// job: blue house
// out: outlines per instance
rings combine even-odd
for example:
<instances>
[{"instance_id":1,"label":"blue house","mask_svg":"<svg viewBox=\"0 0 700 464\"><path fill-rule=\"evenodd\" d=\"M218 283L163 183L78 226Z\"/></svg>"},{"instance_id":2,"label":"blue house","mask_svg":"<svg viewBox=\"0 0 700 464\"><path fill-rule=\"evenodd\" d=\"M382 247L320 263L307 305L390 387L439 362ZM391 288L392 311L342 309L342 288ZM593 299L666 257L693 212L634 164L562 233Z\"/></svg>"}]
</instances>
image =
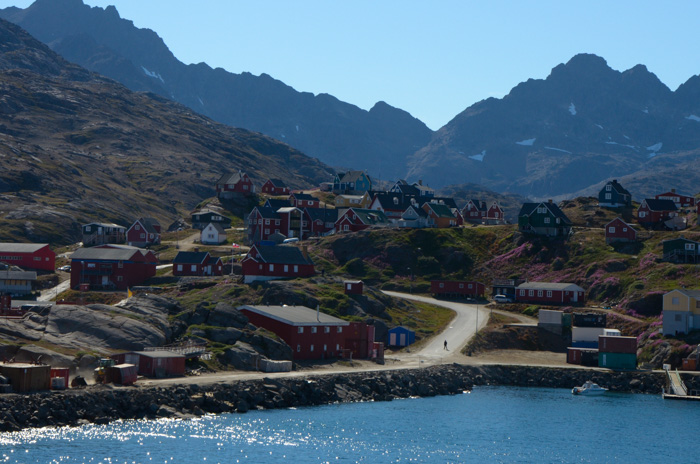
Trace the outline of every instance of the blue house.
<instances>
[{"instance_id":1,"label":"blue house","mask_svg":"<svg viewBox=\"0 0 700 464\"><path fill-rule=\"evenodd\" d=\"M388 331L388 346L409 346L415 342L415 332L407 328L402 326L398 326L393 328Z\"/></svg>"},{"instance_id":2,"label":"blue house","mask_svg":"<svg viewBox=\"0 0 700 464\"><path fill-rule=\"evenodd\" d=\"M370 177L361 171L348 171L350 172L336 174L332 189L333 193L338 194L346 194L361 195L365 192L371 190L372 184Z\"/></svg>"}]
</instances>

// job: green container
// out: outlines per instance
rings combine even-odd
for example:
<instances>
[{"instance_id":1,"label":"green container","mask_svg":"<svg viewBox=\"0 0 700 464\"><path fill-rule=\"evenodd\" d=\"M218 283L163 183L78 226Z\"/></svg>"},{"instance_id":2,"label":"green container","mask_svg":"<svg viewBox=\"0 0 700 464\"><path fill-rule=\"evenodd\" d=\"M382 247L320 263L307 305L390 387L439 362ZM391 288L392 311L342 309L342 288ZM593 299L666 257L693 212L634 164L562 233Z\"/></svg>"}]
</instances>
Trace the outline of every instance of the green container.
<instances>
[{"instance_id":1,"label":"green container","mask_svg":"<svg viewBox=\"0 0 700 464\"><path fill-rule=\"evenodd\" d=\"M636 354L626 353L621 353L599 352L598 359L598 366L611 369L636 369L637 363L637 358Z\"/></svg>"}]
</instances>

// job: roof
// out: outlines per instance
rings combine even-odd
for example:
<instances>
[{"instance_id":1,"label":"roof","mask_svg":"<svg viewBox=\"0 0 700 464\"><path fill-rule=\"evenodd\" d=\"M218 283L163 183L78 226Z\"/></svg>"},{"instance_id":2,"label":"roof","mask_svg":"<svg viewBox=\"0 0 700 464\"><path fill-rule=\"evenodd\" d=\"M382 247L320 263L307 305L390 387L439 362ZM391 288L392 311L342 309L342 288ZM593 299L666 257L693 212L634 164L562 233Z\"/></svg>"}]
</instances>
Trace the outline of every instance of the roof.
<instances>
[{"instance_id":1,"label":"roof","mask_svg":"<svg viewBox=\"0 0 700 464\"><path fill-rule=\"evenodd\" d=\"M692 298L699 299L700 299L700 290L677 289L675 289L665 294L667 294L676 291L681 293Z\"/></svg>"},{"instance_id":2,"label":"roof","mask_svg":"<svg viewBox=\"0 0 700 464\"><path fill-rule=\"evenodd\" d=\"M227 173L223 175L215 184L236 184L241 181L241 179L246 175L242 171L238 171L233 173Z\"/></svg>"},{"instance_id":3,"label":"roof","mask_svg":"<svg viewBox=\"0 0 700 464\"><path fill-rule=\"evenodd\" d=\"M190 252L180 251L173 260L173 264L183 264L204 263L210 253L206 252Z\"/></svg>"},{"instance_id":4,"label":"roof","mask_svg":"<svg viewBox=\"0 0 700 464\"><path fill-rule=\"evenodd\" d=\"M417 183L412 184L412 186L416 189L423 192L434 192L434 189L426 185L424 185Z\"/></svg>"},{"instance_id":5,"label":"roof","mask_svg":"<svg viewBox=\"0 0 700 464\"><path fill-rule=\"evenodd\" d=\"M580 291L584 291L584 289L577 285L572 283L562 283L540 282L527 282L523 283L516 287L517 289L548 290L559 290Z\"/></svg>"},{"instance_id":6,"label":"roof","mask_svg":"<svg viewBox=\"0 0 700 464\"><path fill-rule=\"evenodd\" d=\"M525 203L523 204L519 213L519 217L524 216L529 216L541 205L549 209L550 212L556 217L560 218L564 224L570 225L571 221L555 203L551 202L541 202L539 203Z\"/></svg>"},{"instance_id":7,"label":"roof","mask_svg":"<svg viewBox=\"0 0 700 464\"><path fill-rule=\"evenodd\" d=\"M289 213L294 210L301 211L299 208L292 206L285 206L287 207L279 208L277 211L277 213Z\"/></svg>"},{"instance_id":8,"label":"roof","mask_svg":"<svg viewBox=\"0 0 700 464\"><path fill-rule=\"evenodd\" d=\"M275 211L276 211L281 208L291 206L291 202L287 199L281 199L269 198L263 205L267 205Z\"/></svg>"},{"instance_id":9,"label":"roof","mask_svg":"<svg viewBox=\"0 0 700 464\"><path fill-rule=\"evenodd\" d=\"M365 173L362 171L349 171L345 173L340 177L340 182L343 183L354 182L358 180Z\"/></svg>"},{"instance_id":10,"label":"roof","mask_svg":"<svg viewBox=\"0 0 700 464\"><path fill-rule=\"evenodd\" d=\"M83 227L90 226L99 226L107 228L113 228L126 229L126 227L117 224L111 223L104 223L94 222L92 223L83 224L82 228Z\"/></svg>"},{"instance_id":11,"label":"roof","mask_svg":"<svg viewBox=\"0 0 700 464\"><path fill-rule=\"evenodd\" d=\"M338 217L338 209L318 208L305 208L304 211L309 216L312 221L321 220L324 222L333 222L337 221Z\"/></svg>"},{"instance_id":12,"label":"roof","mask_svg":"<svg viewBox=\"0 0 700 464\"><path fill-rule=\"evenodd\" d=\"M672 200L662 199L650 199L648 198L643 200L643 203L646 203L650 211L677 211L676 204Z\"/></svg>"},{"instance_id":13,"label":"roof","mask_svg":"<svg viewBox=\"0 0 700 464\"><path fill-rule=\"evenodd\" d=\"M137 253L141 254L141 249L128 247L98 248L92 247L94 248L79 248L69 257L73 260L107 260L120 261L129 260Z\"/></svg>"},{"instance_id":14,"label":"roof","mask_svg":"<svg viewBox=\"0 0 700 464\"><path fill-rule=\"evenodd\" d=\"M615 191L619 194L627 195L631 196L630 192L624 188L621 184L616 181L618 180L614 180L605 185L610 184Z\"/></svg>"},{"instance_id":15,"label":"roof","mask_svg":"<svg viewBox=\"0 0 700 464\"><path fill-rule=\"evenodd\" d=\"M398 193L383 192L375 194L373 201L378 201L381 207L385 210L400 211L404 211L415 202L418 202L415 196Z\"/></svg>"},{"instance_id":16,"label":"roof","mask_svg":"<svg viewBox=\"0 0 700 464\"><path fill-rule=\"evenodd\" d=\"M487 209L486 202L482 202L481 200L475 199L470 199L465 206L461 209L465 209L469 204L470 203L472 203L478 211L486 211Z\"/></svg>"},{"instance_id":17,"label":"roof","mask_svg":"<svg viewBox=\"0 0 700 464\"><path fill-rule=\"evenodd\" d=\"M209 223L205 228L205 229L209 227L210 226L216 230L219 234L224 234L226 233L224 227L219 223Z\"/></svg>"},{"instance_id":18,"label":"roof","mask_svg":"<svg viewBox=\"0 0 700 464\"><path fill-rule=\"evenodd\" d=\"M427 201L440 204L441 203L446 205L451 208L455 208L458 209L458 207L453 197L430 197L425 201Z\"/></svg>"},{"instance_id":19,"label":"roof","mask_svg":"<svg viewBox=\"0 0 700 464\"><path fill-rule=\"evenodd\" d=\"M176 353L171 351L163 350L156 351L137 351L131 352L138 355L143 356L154 358L184 358L184 355Z\"/></svg>"},{"instance_id":20,"label":"roof","mask_svg":"<svg viewBox=\"0 0 700 464\"><path fill-rule=\"evenodd\" d=\"M279 215L274 208L270 207L259 207L255 207L253 211L257 210L261 217L265 219L279 219L280 217Z\"/></svg>"},{"instance_id":21,"label":"roof","mask_svg":"<svg viewBox=\"0 0 700 464\"><path fill-rule=\"evenodd\" d=\"M318 199L314 197L309 194L301 193L292 193L291 196L293 196L296 200L313 201L319 201Z\"/></svg>"},{"instance_id":22,"label":"roof","mask_svg":"<svg viewBox=\"0 0 700 464\"><path fill-rule=\"evenodd\" d=\"M270 178L270 179L267 180L272 183L274 187L286 187L286 185L283 180Z\"/></svg>"},{"instance_id":23,"label":"roof","mask_svg":"<svg viewBox=\"0 0 700 464\"><path fill-rule=\"evenodd\" d=\"M346 284L356 284L363 283L363 281L359 280L344 280L343 283Z\"/></svg>"},{"instance_id":24,"label":"roof","mask_svg":"<svg viewBox=\"0 0 700 464\"><path fill-rule=\"evenodd\" d=\"M2 270L4 271L0 271L0 280L37 280L37 273L33 271L8 271Z\"/></svg>"},{"instance_id":25,"label":"roof","mask_svg":"<svg viewBox=\"0 0 700 464\"><path fill-rule=\"evenodd\" d=\"M674 196L681 197L694 198L694 196L673 191L669 191L655 195L655 197L664 196Z\"/></svg>"},{"instance_id":26,"label":"roof","mask_svg":"<svg viewBox=\"0 0 700 464\"><path fill-rule=\"evenodd\" d=\"M49 245L45 243L44 244L28 243L0 243L0 252L23 253L32 253L37 251Z\"/></svg>"},{"instance_id":27,"label":"roof","mask_svg":"<svg viewBox=\"0 0 700 464\"><path fill-rule=\"evenodd\" d=\"M350 208L346 211L352 210L360 219L363 223L368 225L379 224L384 224L389 222L386 216L382 211L366 209L356 208Z\"/></svg>"},{"instance_id":28,"label":"roof","mask_svg":"<svg viewBox=\"0 0 700 464\"><path fill-rule=\"evenodd\" d=\"M287 324L295 326L348 326L349 322L304 306L288 306L244 305L237 308L239 311L244 309Z\"/></svg>"},{"instance_id":29,"label":"roof","mask_svg":"<svg viewBox=\"0 0 700 464\"><path fill-rule=\"evenodd\" d=\"M306 258L300 249L294 246L275 246L255 245L254 248L258 251L260 259L267 263L279 264L283 264L314 265L310 258Z\"/></svg>"},{"instance_id":30,"label":"roof","mask_svg":"<svg viewBox=\"0 0 700 464\"><path fill-rule=\"evenodd\" d=\"M439 217L448 217L454 219L455 217L451 209L445 204L427 202L423 204L430 206L428 207Z\"/></svg>"},{"instance_id":31,"label":"roof","mask_svg":"<svg viewBox=\"0 0 700 464\"><path fill-rule=\"evenodd\" d=\"M146 232L154 234L158 233L155 227L160 227L159 223L156 219L149 217L142 217L138 219L134 223L138 222L145 228Z\"/></svg>"},{"instance_id":32,"label":"roof","mask_svg":"<svg viewBox=\"0 0 700 464\"><path fill-rule=\"evenodd\" d=\"M420 207L416 205L410 205L402 215L402 218L409 210L413 210L416 213L418 217L426 217L429 215L428 214L425 210Z\"/></svg>"}]
</instances>

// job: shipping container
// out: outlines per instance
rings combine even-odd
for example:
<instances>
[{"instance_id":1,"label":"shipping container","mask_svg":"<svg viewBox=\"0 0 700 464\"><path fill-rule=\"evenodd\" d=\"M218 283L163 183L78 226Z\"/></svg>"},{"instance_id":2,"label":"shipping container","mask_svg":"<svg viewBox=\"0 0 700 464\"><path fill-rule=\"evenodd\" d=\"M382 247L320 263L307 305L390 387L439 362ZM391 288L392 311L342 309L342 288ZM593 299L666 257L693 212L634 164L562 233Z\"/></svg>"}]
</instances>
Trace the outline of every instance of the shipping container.
<instances>
[{"instance_id":1,"label":"shipping container","mask_svg":"<svg viewBox=\"0 0 700 464\"><path fill-rule=\"evenodd\" d=\"M138 374L138 367L133 364L120 364L106 368L106 383L112 383L125 386L134 384L136 382Z\"/></svg>"},{"instance_id":2,"label":"shipping container","mask_svg":"<svg viewBox=\"0 0 700 464\"><path fill-rule=\"evenodd\" d=\"M611 369L636 369L637 363L637 358L636 354L626 353L613 353L600 351L598 358L598 366Z\"/></svg>"},{"instance_id":3,"label":"shipping container","mask_svg":"<svg viewBox=\"0 0 700 464\"><path fill-rule=\"evenodd\" d=\"M615 329L605 328L603 334L603 335L608 336L621 336L621 332L617 329Z\"/></svg>"},{"instance_id":4,"label":"shipping container","mask_svg":"<svg viewBox=\"0 0 700 464\"><path fill-rule=\"evenodd\" d=\"M21 363L0 364L0 374L8 378L14 392L19 393L34 391L49 390L51 385L50 374L50 366L46 365L37 365Z\"/></svg>"},{"instance_id":5,"label":"shipping container","mask_svg":"<svg viewBox=\"0 0 700 464\"><path fill-rule=\"evenodd\" d=\"M696 371L698 363L696 358L686 358L682 360L682 370L689 371Z\"/></svg>"},{"instance_id":6,"label":"shipping container","mask_svg":"<svg viewBox=\"0 0 700 464\"><path fill-rule=\"evenodd\" d=\"M621 353L636 354L637 350L637 341L636 337L609 336L601 335L598 339L598 346L600 351L615 353Z\"/></svg>"},{"instance_id":7,"label":"shipping container","mask_svg":"<svg viewBox=\"0 0 700 464\"><path fill-rule=\"evenodd\" d=\"M578 340L580 341L572 341L572 346L576 348L598 349L598 342L586 341L582 341Z\"/></svg>"},{"instance_id":8,"label":"shipping container","mask_svg":"<svg viewBox=\"0 0 700 464\"><path fill-rule=\"evenodd\" d=\"M605 328L607 320L606 314L590 313L573 313L573 325L576 327L596 327Z\"/></svg>"},{"instance_id":9,"label":"shipping container","mask_svg":"<svg viewBox=\"0 0 700 464\"><path fill-rule=\"evenodd\" d=\"M587 366L598 366L598 350L594 349L575 347L567 347L567 363L580 365Z\"/></svg>"},{"instance_id":10,"label":"shipping container","mask_svg":"<svg viewBox=\"0 0 700 464\"><path fill-rule=\"evenodd\" d=\"M587 341L598 342L598 337L603 334L603 328L595 327L582 327L574 326L572 329L572 341Z\"/></svg>"},{"instance_id":11,"label":"shipping container","mask_svg":"<svg viewBox=\"0 0 700 464\"><path fill-rule=\"evenodd\" d=\"M51 385L51 389L66 389L69 385L69 378L70 368L51 368L50 371ZM57 382L52 379L57 378L62 378L64 382Z\"/></svg>"},{"instance_id":12,"label":"shipping container","mask_svg":"<svg viewBox=\"0 0 700 464\"><path fill-rule=\"evenodd\" d=\"M562 316L563 312L555 310L549 310L539 309L538 319L540 324L547 324L562 325Z\"/></svg>"},{"instance_id":13,"label":"shipping container","mask_svg":"<svg viewBox=\"0 0 700 464\"><path fill-rule=\"evenodd\" d=\"M292 361L281 361L277 360L261 359L259 363L260 370L263 372L290 372L292 369Z\"/></svg>"}]
</instances>

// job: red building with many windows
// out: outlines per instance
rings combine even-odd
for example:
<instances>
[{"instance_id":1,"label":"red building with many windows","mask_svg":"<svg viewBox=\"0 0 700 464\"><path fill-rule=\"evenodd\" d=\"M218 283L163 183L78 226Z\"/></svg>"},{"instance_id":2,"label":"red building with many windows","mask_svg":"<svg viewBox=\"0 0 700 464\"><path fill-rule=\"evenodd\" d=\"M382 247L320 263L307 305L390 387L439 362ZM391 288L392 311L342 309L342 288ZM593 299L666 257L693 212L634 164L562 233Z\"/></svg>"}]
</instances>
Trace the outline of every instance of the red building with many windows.
<instances>
[{"instance_id":1,"label":"red building with many windows","mask_svg":"<svg viewBox=\"0 0 700 464\"><path fill-rule=\"evenodd\" d=\"M294 246L285 245L273 246L256 244L250 250L247 255L241 262L244 279L244 283L250 283L257 280L261 281L313 276L315 272L314 262L308 257L305 247L301 250Z\"/></svg>"},{"instance_id":2,"label":"red building with many windows","mask_svg":"<svg viewBox=\"0 0 700 464\"><path fill-rule=\"evenodd\" d=\"M485 286L483 283L472 281L459 281L433 280L431 283L431 294L439 296L462 298L470 297L473 298L483 298L485 294Z\"/></svg>"},{"instance_id":3,"label":"red building with many windows","mask_svg":"<svg viewBox=\"0 0 700 464\"><path fill-rule=\"evenodd\" d=\"M519 285L516 289L516 298L517 302L549 304L583 304L585 299L584 296L584 289L579 286L572 283L529 282Z\"/></svg>"},{"instance_id":4,"label":"red building with many windows","mask_svg":"<svg viewBox=\"0 0 700 464\"><path fill-rule=\"evenodd\" d=\"M48 244L20 243L0 243L0 262L4 262L10 265L26 269L42 270L51 272L55 272L55 253L50 249Z\"/></svg>"},{"instance_id":5,"label":"red building with many windows","mask_svg":"<svg viewBox=\"0 0 700 464\"><path fill-rule=\"evenodd\" d=\"M361 327L350 328L351 323L304 306L252 306L247 305L236 308L247 317L252 324L267 329L280 337L292 348L294 360L326 359L340 356L343 350L350 349L349 343L360 345L368 344L366 328L363 332Z\"/></svg>"},{"instance_id":6,"label":"red building with many windows","mask_svg":"<svg viewBox=\"0 0 700 464\"><path fill-rule=\"evenodd\" d=\"M72 289L94 289L125 290L132 286L138 285L155 275L157 260L153 252L135 247L114 245L106 245L101 247L85 248L80 248L71 255L71 281L70 285Z\"/></svg>"}]
</instances>

